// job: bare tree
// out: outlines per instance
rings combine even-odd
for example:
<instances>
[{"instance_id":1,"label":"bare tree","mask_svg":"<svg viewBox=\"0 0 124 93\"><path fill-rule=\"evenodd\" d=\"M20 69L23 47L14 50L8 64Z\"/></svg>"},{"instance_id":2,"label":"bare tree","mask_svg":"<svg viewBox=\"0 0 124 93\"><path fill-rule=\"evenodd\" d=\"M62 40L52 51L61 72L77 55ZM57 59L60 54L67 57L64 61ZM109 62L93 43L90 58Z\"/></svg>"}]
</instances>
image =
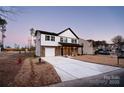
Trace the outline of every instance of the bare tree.
<instances>
[{"instance_id":1,"label":"bare tree","mask_svg":"<svg viewBox=\"0 0 124 93\"><path fill-rule=\"evenodd\" d=\"M122 47L124 44L124 38L122 36L118 35L119 36L115 36L112 40L113 44L114 42L114 47L116 51L116 53L119 57L120 56L122 51Z\"/></svg>"},{"instance_id":2,"label":"bare tree","mask_svg":"<svg viewBox=\"0 0 124 93\"><path fill-rule=\"evenodd\" d=\"M112 40L113 43L115 44L119 44L123 42L124 42L124 38L122 36L118 35L119 36L115 36Z\"/></svg>"},{"instance_id":3,"label":"bare tree","mask_svg":"<svg viewBox=\"0 0 124 93\"><path fill-rule=\"evenodd\" d=\"M11 20L12 19L8 16L11 14L15 14L14 15L18 13L18 9L16 12L16 8L12 7L6 7L2 6L4 7L0 6L0 17L2 18Z\"/></svg>"}]
</instances>

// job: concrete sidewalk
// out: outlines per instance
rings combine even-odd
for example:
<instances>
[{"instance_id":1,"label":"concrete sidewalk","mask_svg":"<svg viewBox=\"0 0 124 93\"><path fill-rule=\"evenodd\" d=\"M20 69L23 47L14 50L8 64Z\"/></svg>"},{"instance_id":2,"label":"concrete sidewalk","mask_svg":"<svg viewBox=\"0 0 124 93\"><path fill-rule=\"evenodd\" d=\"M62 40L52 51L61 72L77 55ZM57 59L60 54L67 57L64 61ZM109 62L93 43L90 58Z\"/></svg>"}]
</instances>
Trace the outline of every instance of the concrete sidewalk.
<instances>
[{"instance_id":1,"label":"concrete sidewalk","mask_svg":"<svg viewBox=\"0 0 124 93\"><path fill-rule=\"evenodd\" d=\"M101 74L112 71L120 69L121 68L115 67L104 65L102 65L91 63L86 62L72 59L63 57L60 56L60 57L55 56L57 57L43 57L41 58L53 65L56 70L62 81L66 81L78 79L92 76Z\"/></svg>"}]
</instances>

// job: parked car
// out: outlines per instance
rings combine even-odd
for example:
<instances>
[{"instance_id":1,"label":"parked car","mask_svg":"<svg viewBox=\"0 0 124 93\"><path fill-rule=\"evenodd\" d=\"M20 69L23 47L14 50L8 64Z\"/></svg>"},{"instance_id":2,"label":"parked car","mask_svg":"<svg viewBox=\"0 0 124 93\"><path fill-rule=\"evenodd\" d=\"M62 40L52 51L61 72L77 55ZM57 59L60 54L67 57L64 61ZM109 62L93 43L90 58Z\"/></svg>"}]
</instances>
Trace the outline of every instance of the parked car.
<instances>
[{"instance_id":1,"label":"parked car","mask_svg":"<svg viewBox=\"0 0 124 93\"><path fill-rule=\"evenodd\" d=\"M106 55L110 55L110 51L108 50L99 49L95 51L95 54L99 54Z\"/></svg>"},{"instance_id":2,"label":"parked car","mask_svg":"<svg viewBox=\"0 0 124 93\"><path fill-rule=\"evenodd\" d=\"M124 58L124 51L122 49L118 54L117 52L117 56L123 58Z\"/></svg>"}]
</instances>

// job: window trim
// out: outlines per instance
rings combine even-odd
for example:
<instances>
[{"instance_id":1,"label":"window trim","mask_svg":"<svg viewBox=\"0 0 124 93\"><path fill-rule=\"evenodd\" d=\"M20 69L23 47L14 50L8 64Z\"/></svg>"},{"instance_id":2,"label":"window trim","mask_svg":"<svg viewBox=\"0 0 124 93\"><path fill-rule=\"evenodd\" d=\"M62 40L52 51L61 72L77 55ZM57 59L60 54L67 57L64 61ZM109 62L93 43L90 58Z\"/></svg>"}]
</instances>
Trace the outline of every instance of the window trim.
<instances>
[{"instance_id":1,"label":"window trim","mask_svg":"<svg viewBox=\"0 0 124 93\"><path fill-rule=\"evenodd\" d=\"M72 37L71 42L71 43L76 44L77 44L77 39L73 39Z\"/></svg>"},{"instance_id":2,"label":"window trim","mask_svg":"<svg viewBox=\"0 0 124 93\"><path fill-rule=\"evenodd\" d=\"M45 41L50 41L52 39L50 39L50 35L45 35ZM49 39L47 38L48 36L49 38Z\"/></svg>"},{"instance_id":3,"label":"window trim","mask_svg":"<svg viewBox=\"0 0 124 93\"><path fill-rule=\"evenodd\" d=\"M55 36L51 35L45 35L45 41L55 41ZM48 39L48 37L49 37L49 38Z\"/></svg>"},{"instance_id":4,"label":"window trim","mask_svg":"<svg viewBox=\"0 0 124 93\"><path fill-rule=\"evenodd\" d=\"M51 34L51 39L49 40L54 41L55 41L55 36L52 36Z\"/></svg>"},{"instance_id":5,"label":"window trim","mask_svg":"<svg viewBox=\"0 0 124 93\"><path fill-rule=\"evenodd\" d=\"M64 43L63 42L63 37L60 37L60 42Z\"/></svg>"}]
</instances>

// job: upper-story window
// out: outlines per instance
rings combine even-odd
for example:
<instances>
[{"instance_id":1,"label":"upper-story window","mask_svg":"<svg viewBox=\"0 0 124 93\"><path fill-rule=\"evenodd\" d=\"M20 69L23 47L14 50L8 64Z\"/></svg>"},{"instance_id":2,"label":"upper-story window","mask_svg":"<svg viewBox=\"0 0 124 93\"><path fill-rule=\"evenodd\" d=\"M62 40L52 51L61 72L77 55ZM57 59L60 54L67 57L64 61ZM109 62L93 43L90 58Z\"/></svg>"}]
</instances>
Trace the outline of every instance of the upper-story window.
<instances>
[{"instance_id":1,"label":"upper-story window","mask_svg":"<svg viewBox=\"0 0 124 93\"><path fill-rule=\"evenodd\" d=\"M45 35L45 41L55 41L55 36L47 35Z\"/></svg>"},{"instance_id":2,"label":"upper-story window","mask_svg":"<svg viewBox=\"0 0 124 93\"><path fill-rule=\"evenodd\" d=\"M64 43L67 43L67 38L63 38Z\"/></svg>"},{"instance_id":3,"label":"upper-story window","mask_svg":"<svg viewBox=\"0 0 124 93\"><path fill-rule=\"evenodd\" d=\"M63 38L61 36L60 41L61 42L63 42Z\"/></svg>"},{"instance_id":4,"label":"upper-story window","mask_svg":"<svg viewBox=\"0 0 124 93\"><path fill-rule=\"evenodd\" d=\"M46 35L45 38L46 41L50 41L50 36L48 35Z\"/></svg>"},{"instance_id":5,"label":"upper-story window","mask_svg":"<svg viewBox=\"0 0 124 93\"><path fill-rule=\"evenodd\" d=\"M51 41L55 41L55 36L51 36Z\"/></svg>"},{"instance_id":6,"label":"upper-story window","mask_svg":"<svg viewBox=\"0 0 124 93\"><path fill-rule=\"evenodd\" d=\"M67 43L67 38L65 37L61 37L60 40L60 42Z\"/></svg>"},{"instance_id":7,"label":"upper-story window","mask_svg":"<svg viewBox=\"0 0 124 93\"><path fill-rule=\"evenodd\" d=\"M78 43L77 42L77 40L75 39L71 39L71 42L74 44Z\"/></svg>"}]
</instances>

